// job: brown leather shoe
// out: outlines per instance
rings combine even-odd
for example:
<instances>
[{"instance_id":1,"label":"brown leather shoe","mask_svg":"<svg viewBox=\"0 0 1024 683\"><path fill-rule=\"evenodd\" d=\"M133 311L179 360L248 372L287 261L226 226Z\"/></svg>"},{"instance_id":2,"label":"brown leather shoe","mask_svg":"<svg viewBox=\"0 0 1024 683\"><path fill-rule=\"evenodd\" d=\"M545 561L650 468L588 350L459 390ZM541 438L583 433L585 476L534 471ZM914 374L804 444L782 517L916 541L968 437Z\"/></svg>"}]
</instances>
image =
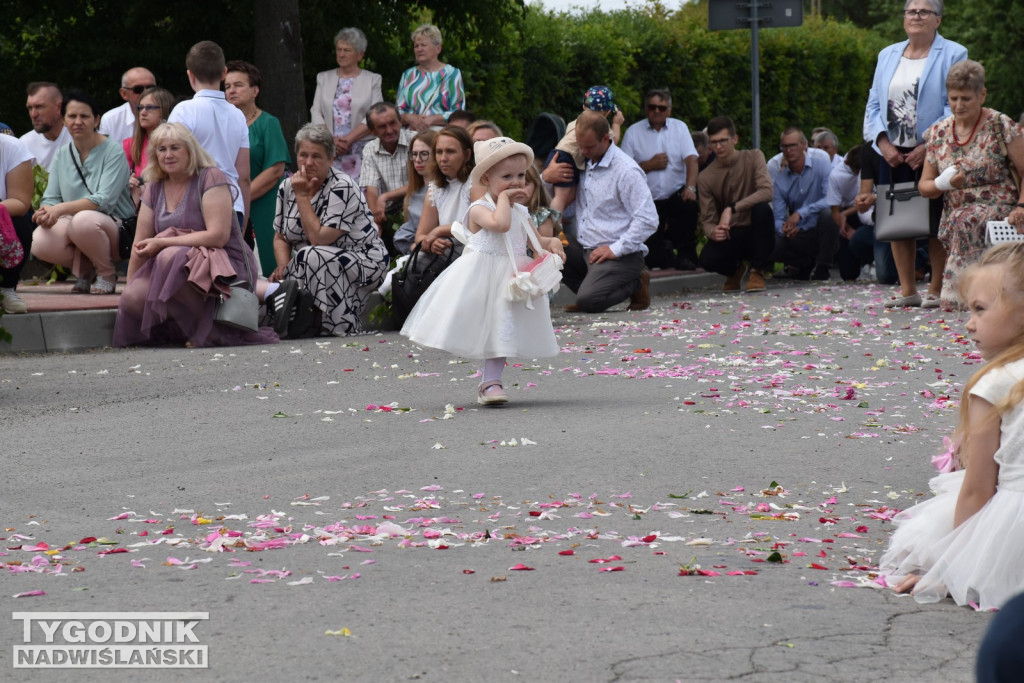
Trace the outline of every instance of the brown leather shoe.
<instances>
[{"instance_id":1,"label":"brown leather shoe","mask_svg":"<svg viewBox=\"0 0 1024 683\"><path fill-rule=\"evenodd\" d=\"M629 305L627 310L636 311L641 311L649 308L651 302L649 290L650 277L650 273L646 268L641 271L640 278L640 288L635 291L631 296Z\"/></svg>"},{"instance_id":2,"label":"brown leather shoe","mask_svg":"<svg viewBox=\"0 0 1024 683\"><path fill-rule=\"evenodd\" d=\"M727 279L723 286L723 293L730 293L739 292L741 288L741 284L743 276L746 272L746 268L745 264L741 263L733 274L729 277Z\"/></svg>"},{"instance_id":3,"label":"brown leather shoe","mask_svg":"<svg viewBox=\"0 0 1024 683\"><path fill-rule=\"evenodd\" d=\"M745 292L752 293L765 291L766 287L766 283L763 274L758 269L751 268L745 288Z\"/></svg>"},{"instance_id":4,"label":"brown leather shoe","mask_svg":"<svg viewBox=\"0 0 1024 683\"><path fill-rule=\"evenodd\" d=\"M564 307L564 312L582 312L582 309L576 304L570 304Z\"/></svg>"}]
</instances>

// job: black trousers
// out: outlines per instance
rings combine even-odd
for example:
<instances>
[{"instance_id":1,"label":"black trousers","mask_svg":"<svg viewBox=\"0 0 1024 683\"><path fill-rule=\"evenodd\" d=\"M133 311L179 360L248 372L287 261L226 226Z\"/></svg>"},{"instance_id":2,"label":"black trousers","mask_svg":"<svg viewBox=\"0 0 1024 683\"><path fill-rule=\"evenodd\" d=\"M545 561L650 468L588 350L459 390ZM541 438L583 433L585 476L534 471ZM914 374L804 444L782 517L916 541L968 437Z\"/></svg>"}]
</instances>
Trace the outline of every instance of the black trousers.
<instances>
[{"instance_id":1,"label":"black trousers","mask_svg":"<svg viewBox=\"0 0 1024 683\"><path fill-rule=\"evenodd\" d=\"M811 228L797 232L793 237L787 237L776 233L774 260L809 272L813 266L831 267L839 247L839 234L838 227L832 217L830 207L819 211L816 224Z\"/></svg>"},{"instance_id":2,"label":"black trousers","mask_svg":"<svg viewBox=\"0 0 1024 683\"><path fill-rule=\"evenodd\" d=\"M753 205L751 212L751 224L744 226L734 226L730 231L730 239L720 242L710 240L706 243L700 255L699 265L708 271L730 276L734 273L742 262L749 261L752 268L770 273L774 265L771 257L775 246L774 217L772 206L768 201Z\"/></svg>"},{"instance_id":3,"label":"black trousers","mask_svg":"<svg viewBox=\"0 0 1024 683\"><path fill-rule=\"evenodd\" d=\"M698 202L684 201L678 190L668 197L654 202L659 218L659 228L645 243L649 251L644 260L650 268L668 268L676 265L677 258L673 251L677 251L678 257L688 260L693 263L697 263L696 242L696 231L698 223Z\"/></svg>"}]
</instances>

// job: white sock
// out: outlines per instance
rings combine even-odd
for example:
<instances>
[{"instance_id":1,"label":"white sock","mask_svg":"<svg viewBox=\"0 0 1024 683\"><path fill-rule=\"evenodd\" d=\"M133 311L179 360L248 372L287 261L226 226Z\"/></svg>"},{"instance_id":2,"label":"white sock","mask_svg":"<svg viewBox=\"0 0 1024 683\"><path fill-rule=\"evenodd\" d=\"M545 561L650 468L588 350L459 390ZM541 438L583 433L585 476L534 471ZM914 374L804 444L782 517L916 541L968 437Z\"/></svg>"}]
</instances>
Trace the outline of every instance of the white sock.
<instances>
[{"instance_id":1,"label":"white sock","mask_svg":"<svg viewBox=\"0 0 1024 683\"><path fill-rule=\"evenodd\" d=\"M505 365L506 361L505 357L486 359L482 373L483 375L481 383L492 381L500 381Z\"/></svg>"},{"instance_id":2,"label":"white sock","mask_svg":"<svg viewBox=\"0 0 1024 683\"><path fill-rule=\"evenodd\" d=\"M269 299L280 286L280 283L275 282L267 284L267 289L264 296L264 300Z\"/></svg>"}]
</instances>

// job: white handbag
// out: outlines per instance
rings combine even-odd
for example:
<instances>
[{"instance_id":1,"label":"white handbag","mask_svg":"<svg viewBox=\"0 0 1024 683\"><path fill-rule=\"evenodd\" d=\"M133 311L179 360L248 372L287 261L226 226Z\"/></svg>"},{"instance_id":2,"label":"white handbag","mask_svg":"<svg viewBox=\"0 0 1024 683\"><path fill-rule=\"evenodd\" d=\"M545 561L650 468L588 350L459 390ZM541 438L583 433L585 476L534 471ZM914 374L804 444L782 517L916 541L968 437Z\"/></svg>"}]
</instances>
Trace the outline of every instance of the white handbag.
<instances>
[{"instance_id":1,"label":"white handbag","mask_svg":"<svg viewBox=\"0 0 1024 683\"><path fill-rule=\"evenodd\" d=\"M986 228L986 244L991 246L1000 243L1020 241L1024 240L1024 233L1018 232L1016 228L1005 221L988 221Z\"/></svg>"},{"instance_id":2,"label":"white handbag","mask_svg":"<svg viewBox=\"0 0 1024 683\"><path fill-rule=\"evenodd\" d=\"M533 309L532 300L558 290L562 278L561 271L564 266L560 257L543 249L532 226L528 226L521 215L515 214L513 218L513 225L525 231L536 258L521 269L518 265L508 233L504 233L504 241L513 269L513 276L506 286L505 297L509 302L525 301L527 308Z\"/></svg>"}]
</instances>

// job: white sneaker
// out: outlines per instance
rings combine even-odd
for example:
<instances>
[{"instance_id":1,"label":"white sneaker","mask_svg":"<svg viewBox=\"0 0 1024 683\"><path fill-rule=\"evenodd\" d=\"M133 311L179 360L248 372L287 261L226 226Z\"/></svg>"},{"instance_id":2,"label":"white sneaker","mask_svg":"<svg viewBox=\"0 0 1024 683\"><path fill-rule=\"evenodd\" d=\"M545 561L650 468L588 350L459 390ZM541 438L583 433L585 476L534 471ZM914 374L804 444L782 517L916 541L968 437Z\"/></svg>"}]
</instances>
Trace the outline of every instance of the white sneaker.
<instances>
[{"instance_id":1,"label":"white sneaker","mask_svg":"<svg viewBox=\"0 0 1024 683\"><path fill-rule=\"evenodd\" d=\"M2 296L2 308L5 313L14 314L21 314L29 312L27 306L13 288L0 288L0 296Z\"/></svg>"}]
</instances>

